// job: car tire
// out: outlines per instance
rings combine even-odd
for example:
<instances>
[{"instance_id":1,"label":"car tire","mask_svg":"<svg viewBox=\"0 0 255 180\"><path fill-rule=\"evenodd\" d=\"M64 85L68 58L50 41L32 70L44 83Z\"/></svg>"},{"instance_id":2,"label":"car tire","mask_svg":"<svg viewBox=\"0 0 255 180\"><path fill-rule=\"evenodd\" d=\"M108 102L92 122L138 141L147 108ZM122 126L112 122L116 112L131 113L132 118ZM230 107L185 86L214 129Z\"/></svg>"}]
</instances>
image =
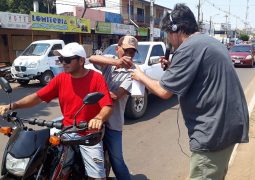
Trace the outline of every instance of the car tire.
<instances>
[{"instance_id":1,"label":"car tire","mask_svg":"<svg viewBox=\"0 0 255 180\"><path fill-rule=\"evenodd\" d=\"M125 111L125 116L128 118L133 119L137 119L142 117L145 113L147 108L148 100L148 94L146 90L143 97L135 97L129 96L126 106Z\"/></svg>"},{"instance_id":2,"label":"car tire","mask_svg":"<svg viewBox=\"0 0 255 180\"><path fill-rule=\"evenodd\" d=\"M54 76L53 72L48 70L49 71L46 71L40 76L39 81L40 79L40 84L43 86L47 85L50 81L51 80L52 80Z\"/></svg>"},{"instance_id":3,"label":"car tire","mask_svg":"<svg viewBox=\"0 0 255 180\"><path fill-rule=\"evenodd\" d=\"M30 80L17 79L17 82L22 86L24 86L28 84Z\"/></svg>"}]
</instances>

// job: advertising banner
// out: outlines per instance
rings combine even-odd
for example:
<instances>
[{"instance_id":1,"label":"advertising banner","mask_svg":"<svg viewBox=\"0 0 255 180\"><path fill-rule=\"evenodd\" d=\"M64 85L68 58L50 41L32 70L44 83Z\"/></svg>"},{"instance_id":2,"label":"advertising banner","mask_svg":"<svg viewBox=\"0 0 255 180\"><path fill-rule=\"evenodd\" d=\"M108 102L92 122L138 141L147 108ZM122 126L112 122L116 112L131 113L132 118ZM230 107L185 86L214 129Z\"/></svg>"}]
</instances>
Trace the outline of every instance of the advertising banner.
<instances>
[{"instance_id":1,"label":"advertising banner","mask_svg":"<svg viewBox=\"0 0 255 180\"><path fill-rule=\"evenodd\" d=\"M94 25L95 29L95 33L106 34L111 34L111 23L101 22L97 21L96 23L95 21L95 27Z\"/></svg>"},{"instance_id":2,"label":"advertising banner","mask_svg":"<svg viewBox=\"0 0 255 180\"><path fill-rule=\"evenodd\" d=\"M138 30L138 36L148 36L148 28L143 27L139 27Z\"/></svg>"},{"instance_id":3,"label":"advertising banner","mask_svg":"<svg viewBox=\"0 0 255 180\"><path fill-rule=\"evenodd\" d=\"M90 8L101 7L105 7L105 0L85 0L86 6L86 7Z\"/></svg>"},{"instance_id":4,"label":"advertising banner","mask_svg":"<svg viewBox=\"0 0 255 180\"><path fill-rule=\"evenodd\" d=\"M158 28L153 28L153 35L155 38L159 38L160 37L160 33L162 31Z\"/></svg>"},{"instance_id":5,"label":"advertising banner","mask_svg":"<svg viewBox=\"0 0 255 180\"><path fill-rule=\"evenodd\" d=\"M50 31L67 32L86 33L91 33L90 20L82 18L79 18L71 16L65 16L61 15L49 14L34 12L29 12L31 13L31 17L32 29L35 30Z\"/></svg>"},{"instance_id":6,"label":"advertising banner","mask_svg":"<svg viewBox=\"0 0 255 180\"><path fill-rule=\"evenodd\" d=\"M112 29L112 34L125 35L131 35L135 36L136 34L135 27L132 25L121 24L115 23L111 23Z\"/></svg>"},{"instance_id":7,"label":"advertising banner","mask_svg":"<svg viewBox=\"0 0 255 180\"><path fill-rule=\"evenodd\" d=\"M7 12L0 12L0 23L2 28L22 29L31 29L31 23L30 16L26 14L11 13Z\"/></svg>"}]
</instances>

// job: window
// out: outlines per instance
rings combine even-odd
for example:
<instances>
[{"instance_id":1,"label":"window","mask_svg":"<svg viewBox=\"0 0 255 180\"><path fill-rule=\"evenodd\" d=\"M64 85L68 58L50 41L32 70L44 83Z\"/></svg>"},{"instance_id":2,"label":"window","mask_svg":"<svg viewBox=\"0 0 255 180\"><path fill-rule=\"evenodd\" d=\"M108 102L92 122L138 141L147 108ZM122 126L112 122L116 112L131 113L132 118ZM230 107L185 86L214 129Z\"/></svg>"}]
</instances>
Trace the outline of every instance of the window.
<instances>
[{"instance_id":1,"label":"window","mask_svg":"<svg viewBox=\"0 0 255 180\"><path fill-rule=\"evenodd\" d=\"M50 50L52 51L50 51L48 56L51 57L51 56L55 56L53 53L54 50L57 50L62 49L62 44L56 44L54 45L53 45L52 49Z\"/></svg>"},{"instance_id":2,"label":"window","mask_svg":"<svg viewBox=\"0 0 255 180\"><path fill-rule=\"evenodd\" d=\"M137 21L140 22L144 22L144 9L138 8L137 9Z\"/></svg>"},{"instance_id":3,"label":"window","mask_svg":"<svg viewBox=\"0 0 255 180\"><path fill-rule=\"evenodd\" d=\"M157 56L164 56L164 53L161 45L155 45L152 49L152 51L150 57Z\"/></svg>"},{"instance_id":4,"label":"window","mask_svg":"<svg viewBox=\"0 0 255 180\"><path fill-rule=\"evenodd\" d=\"M45 54L50 45L51 44L43 43L38 43L36 44L32 44L27 48L26 48L22 54L24 56L41 56Z\"/></svg>"}]
</instances>

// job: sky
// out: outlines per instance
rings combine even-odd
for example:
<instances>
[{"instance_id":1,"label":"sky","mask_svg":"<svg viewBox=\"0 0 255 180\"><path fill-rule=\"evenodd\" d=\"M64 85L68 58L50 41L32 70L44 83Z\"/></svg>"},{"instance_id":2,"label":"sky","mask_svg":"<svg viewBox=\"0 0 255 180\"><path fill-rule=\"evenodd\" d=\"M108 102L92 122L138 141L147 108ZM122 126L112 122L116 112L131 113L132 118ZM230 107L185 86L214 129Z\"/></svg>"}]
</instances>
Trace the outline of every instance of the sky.
<instances>
[{"instance_id":1,"label":"sky","mask_svg":"<svg viewBox=\"0 0 255 180\"><path fill-rule=\"evenodd\" d=\"M200 0L201 5L201 13L200 18L203 13L203 20L209 23L211 18L212 22L215 23L226 23L226 12L229 12L229 8L230 10L230 14L232 14L228 19L228 20L231 25L231 29L240 28L238 29L243 29L244 27L244 22L246 18L247 1L249 1L248 12L247 20L252 28L255 28L255 1L253 0ZM189 6L197 18L198 12L198 8L197 8L199 1L199 0L154 0L155 4L157 4L169 8L173 9L175 4L178 3L184 3L188 6ZM151 0L146 0L149 1Z\"/></svg>"},{"instance_id":2,"label":"sky","mask_svg":"<svg viewBox=\"0 0 255 180\"><path fill-rule=\"evenodd\" d=\"M231 29L242 29L245 27L244 24L246 17L246 12L248 12L247 21L248 19L249 26L247 27L251 27L255 29L255 0L200 0L201 8L200 19L203 15L203 21L207 22L209 23L211 18L212 23L217 24L229 22L231 25ZM189 6L195 15L197 20L198 10L197 6L199 2L199 0L154 0L155 4L157 4L168 8L173 9L175 4L178 3L184 3L188 6ZM84 0L57 0L57 2L66 3L68 4L70 2L74 3L78 5L82 5L84 4ZM113 6L118 6L116 2L115 1L117 0L105 0L108 1ZM226 13L228 13L229 11L231 15L226 19ZM247 1L249 6L248 11L246 11L247 7ZM66 6L64 7L70 8L70 6ZM145 0L149 2L151 1L149 0Z\"/></svg>"}]
</instances>

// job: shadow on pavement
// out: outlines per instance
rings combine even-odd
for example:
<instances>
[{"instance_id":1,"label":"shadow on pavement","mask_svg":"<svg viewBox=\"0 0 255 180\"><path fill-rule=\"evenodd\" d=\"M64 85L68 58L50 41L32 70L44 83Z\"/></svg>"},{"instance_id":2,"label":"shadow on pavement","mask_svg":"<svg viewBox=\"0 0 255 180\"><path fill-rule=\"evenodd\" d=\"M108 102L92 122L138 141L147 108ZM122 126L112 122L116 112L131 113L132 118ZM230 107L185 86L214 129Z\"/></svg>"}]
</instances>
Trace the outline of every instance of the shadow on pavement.
<instances>
[{"instance_id":1,"label":"shadow on pavement","mask_svg":"<svg viewBox=\"0 0 255 180\"><path fill-rule=\"evenodd\" d=\"M50 115L50 108L57 108L59 105L58 100L54 100L49 103L42 103L36 106L31 108L21 109L16 110L18 114L19 117L26 118L38 118L38 116L44 116L46 117ZM10 95L11 102L14 102L20 99L37 91L42 88L42 87L37 84L39 83L32 83L34 84L29 84L25 86L19 86L13 87L13 85L12 84L13 89L12 93ZM1 88L0 91L0 105L7 104L9 104L9 100L7 95ZM46 119L44 120L48 120L50 119Z\"/></svg>"}]
</instances>

